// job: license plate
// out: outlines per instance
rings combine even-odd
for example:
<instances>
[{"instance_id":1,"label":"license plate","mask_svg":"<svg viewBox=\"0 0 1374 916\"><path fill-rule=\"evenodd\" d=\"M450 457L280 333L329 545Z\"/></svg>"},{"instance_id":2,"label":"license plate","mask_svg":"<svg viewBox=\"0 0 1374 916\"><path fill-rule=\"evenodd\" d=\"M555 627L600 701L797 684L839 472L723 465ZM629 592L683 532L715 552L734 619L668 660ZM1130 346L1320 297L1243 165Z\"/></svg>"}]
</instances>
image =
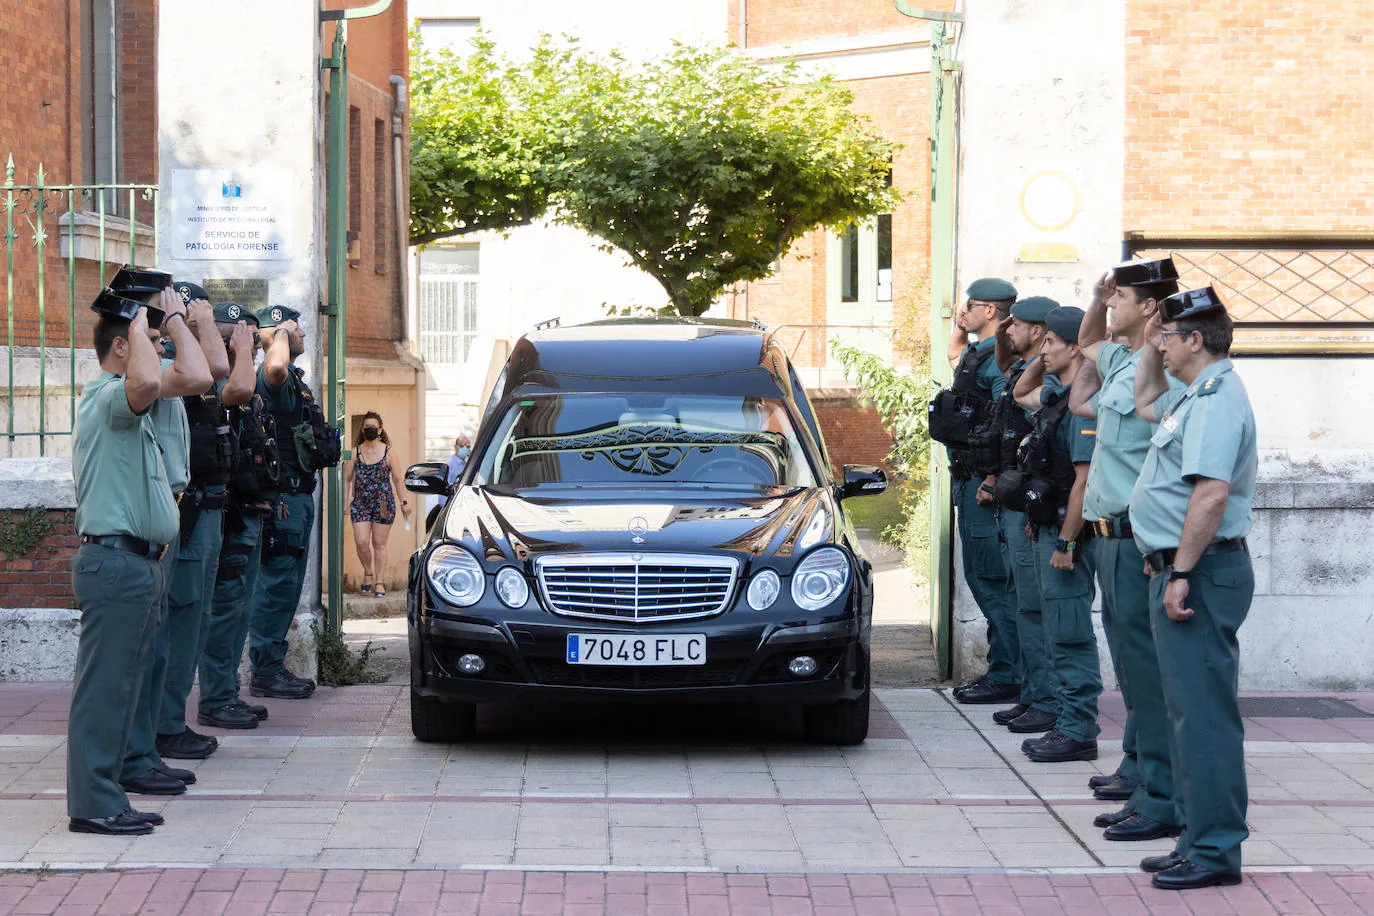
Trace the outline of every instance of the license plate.
<instances>
[{"instance_id":1,"label":"license plate","mask_svg":"<svg viewBox=\"0 0 1374 916\"><path fill-rule=\"evenodd\" d=\"M577 665L630 666L671 666L704 665L706 660L706 636L702 634L677 634L657 636L644 636L605 634L567 634L567 663Z\"/></svg>"}]
</instances>

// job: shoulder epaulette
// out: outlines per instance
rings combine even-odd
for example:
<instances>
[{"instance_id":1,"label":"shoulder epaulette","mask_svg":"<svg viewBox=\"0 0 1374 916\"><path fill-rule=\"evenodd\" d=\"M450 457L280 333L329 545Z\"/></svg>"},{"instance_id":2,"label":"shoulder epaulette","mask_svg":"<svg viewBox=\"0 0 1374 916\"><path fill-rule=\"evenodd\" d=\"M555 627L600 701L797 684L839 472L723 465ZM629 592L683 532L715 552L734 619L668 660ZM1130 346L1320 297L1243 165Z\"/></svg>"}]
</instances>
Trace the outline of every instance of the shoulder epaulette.
<instances>
[{"instance_id":1,"label":"shoulder epaulette","mask_svg":"<svg viewBox=\"0 0 1374 916\"><path fill-rule=\"evenodd\" d=\"M1201 397L1215 394L1221 387L1221 377L1212 377L1207 380L1197 388L1197 396Z\"/></svg>"}]
</instances>

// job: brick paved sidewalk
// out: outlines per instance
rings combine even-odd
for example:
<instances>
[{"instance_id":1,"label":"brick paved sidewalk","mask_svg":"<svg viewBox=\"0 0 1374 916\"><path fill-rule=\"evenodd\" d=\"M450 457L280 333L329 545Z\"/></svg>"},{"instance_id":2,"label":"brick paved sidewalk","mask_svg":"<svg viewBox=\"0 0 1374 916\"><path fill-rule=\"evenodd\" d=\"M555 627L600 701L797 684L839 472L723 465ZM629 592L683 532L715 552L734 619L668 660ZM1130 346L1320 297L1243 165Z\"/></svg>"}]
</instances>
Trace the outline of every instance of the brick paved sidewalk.
<instances>
[{"instance_id":1,"label":"brick paved sidewalk","mask_svg":"<svg viewBox=\"0 0 1374 916\"><path fill-rule=\"evenodd\" d=\"M52 875L17 873L0 875L0 914L227 914L476 914L482 916L529 914L684 916L727 914L734 916L863 916L868 913L925 916L1044 914L1242 914L1248 916L1275 914L1374 914L1374 878L1366 874L1295 873L1254 875L1239 887L1179 893L1155 890L1142 875L1023 875L805 874L797 875L595 872L172 869Z\"/></svg>"}]
</instances>

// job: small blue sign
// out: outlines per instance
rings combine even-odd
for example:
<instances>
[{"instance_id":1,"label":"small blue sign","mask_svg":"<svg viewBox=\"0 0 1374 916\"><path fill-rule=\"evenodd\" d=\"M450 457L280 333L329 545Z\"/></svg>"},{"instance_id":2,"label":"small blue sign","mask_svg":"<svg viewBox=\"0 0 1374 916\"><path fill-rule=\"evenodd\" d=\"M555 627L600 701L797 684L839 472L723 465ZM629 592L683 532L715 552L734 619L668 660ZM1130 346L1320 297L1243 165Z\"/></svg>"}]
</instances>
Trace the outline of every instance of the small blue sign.
<instances>
[{"instance_id":1,"label":"small blue sign","mask_svg":"<svg viewBox=\"0 0 1374 916\"><path fill-rule=\"evenodd\" d=\"M242 198L242 188L236 181L230 180L222 183L222 198Z\"/></svg>"},{"instance_id":2,"label":"small blue sign","mask_svg":"<svg viewBox=\"0 0 1374 916\"><path fill-rule=\"evenodd\" d=\"M579 640L577 635L570 633L567 637L567 662L570 664L576 664L579 660Z\"/></svg>"}]
</instances>

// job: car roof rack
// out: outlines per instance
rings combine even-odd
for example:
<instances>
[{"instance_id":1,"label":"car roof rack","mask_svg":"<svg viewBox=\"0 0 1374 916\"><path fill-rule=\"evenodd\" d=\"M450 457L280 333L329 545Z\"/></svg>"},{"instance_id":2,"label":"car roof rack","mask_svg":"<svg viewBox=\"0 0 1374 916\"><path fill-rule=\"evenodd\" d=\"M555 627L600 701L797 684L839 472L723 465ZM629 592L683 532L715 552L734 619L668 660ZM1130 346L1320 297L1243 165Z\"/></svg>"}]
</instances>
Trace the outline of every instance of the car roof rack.
<instances>
[{"instance_id":1,"label":"car roof rack","mask_svg":"<svg viewBox=\"0 0 1374 916\"><path fill-rule=\"evenodd\" d=\"M561 323L561 317L554 317L537 323L533 326L535 331L540 331L559 327Z\"/></svg>"}]
</instances>

